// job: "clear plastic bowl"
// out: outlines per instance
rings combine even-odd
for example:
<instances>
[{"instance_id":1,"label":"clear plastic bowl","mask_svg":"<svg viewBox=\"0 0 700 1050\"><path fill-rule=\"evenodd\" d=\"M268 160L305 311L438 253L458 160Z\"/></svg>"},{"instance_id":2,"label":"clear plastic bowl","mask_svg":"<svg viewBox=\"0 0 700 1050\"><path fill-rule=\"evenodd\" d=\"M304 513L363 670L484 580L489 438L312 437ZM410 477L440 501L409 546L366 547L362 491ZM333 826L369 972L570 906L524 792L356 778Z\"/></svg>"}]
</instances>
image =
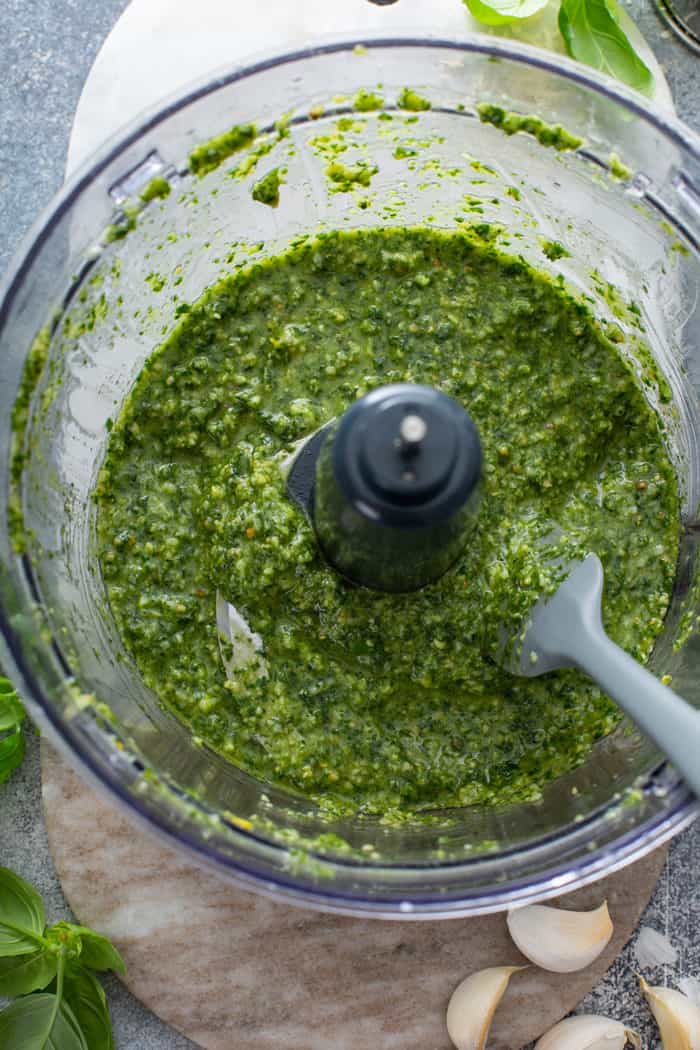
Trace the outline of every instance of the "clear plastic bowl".
<instances>
[{"instance_id":1,"label":"clear plastic bowl","mask_svg":"<svg viewBox=\"0 0 700 1050\"><path fill-rule=\"evenodd\" d=\"M253 779L198 743L143 685L114 628L94 550L94 505L90 497L113 418L144 361L174 322L176 303L192 301L233 264L274 252L300 234L331 228L420 223L451 228L458 219L497 222L518 235L517 251L539 268L547 268L539 238L559 240L571 254L555 264L573 290L589 295L599 316L634 331L629 301L638 307L651 351L674 391L671 403L659 405L682 489L684 530L674 598L650 665L671 674L677 690L700 707L700 642L695 629L699 482L700 288L700 141L690 130L618 85L575 64L526 47L477 36L458 40L332 40L312 49L221 72L144 115L110 142L68 182L32 231L3 285L0 311L0 661L12 674L34 717L66 754L130 814L233 881L297 903L380 918L445 917L488 912L580 886L642 856L687 824L696 813L693 797L659 753L627 723L597 745L583 766L546 787L540 802L486 809L468 808L437 814L435 824L392 827L364 819L323 823L309 801ZM428 142L429 167L395 160L377 112L362 114L362 154L378 165L364 211L352 194L330 194L314 139L349 112L359 89L377 90L395 118L398 97L407 86L431 100L432 109L417 114L413 134ZM201 179L189 174L187 158L193 147L241 122L253 122L275 141L274 123L286 114L294 156L283 155L288 169L283 205L274 210L252 202L249 185L276 162L278 143L243 180L228 175L246 154L238 154ZM575 152L543 147L530 133L508 136L475 115L481 101L562 125L585 141ZM31 399L21 475L11 493L12 413L29 353L35 366L46 353ZM493 169L482 216L465 216L459 206L472 187L474 160ZM135 222L129 205L157 173L169 178L174 191L143 206ZM8 502L20 500L25 551L14 551L8 527ZM347 844L340 849L317 839L330 831ZM609 171L614 152L629 171ZM114 224L135 227L115 240ZM504 192L509 184L519 187L520 201ZM155 292L153 272L166 279Z\"/></svg>"}]
</instances>

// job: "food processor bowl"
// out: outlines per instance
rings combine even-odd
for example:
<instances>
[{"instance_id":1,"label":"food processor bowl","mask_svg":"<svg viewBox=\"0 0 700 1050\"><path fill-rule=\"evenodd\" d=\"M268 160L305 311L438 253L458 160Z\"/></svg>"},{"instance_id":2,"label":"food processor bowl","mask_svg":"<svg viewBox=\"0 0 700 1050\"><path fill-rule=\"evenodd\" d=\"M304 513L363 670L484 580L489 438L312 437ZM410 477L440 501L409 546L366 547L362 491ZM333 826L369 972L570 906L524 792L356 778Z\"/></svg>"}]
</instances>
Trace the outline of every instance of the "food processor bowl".
<instances>
[{"instance_id":1,"label":"food processor bowl","mask_svg":"<svg viewBox=\"0 0 700 1050\"><path fill-rule=\"evenodd\" d=\"M527 803L432 812L419 822L347 817L329 821L310 800L252 777L207 747L147 690L115 628L97 558L93 490L114 420L141 366L191 304L222 275L275 253L298 237L326 230L413 225L445 228L486 223L500 247L561 278L574 295L584 296L602 324L615 326L651 403L659 411L681 489L683 532L674 595L649 666L700 707L700 639L696 630L700 419L700 140L677 120L654 110L643 98L583 67L510 42L475 36L461 39L332 39L313 47L218 73L145 114L105 146L64 186L23 245L2 288L0 303L0 658L45 734L128 814L231 880L298 904L380 918L437 918L489 912L573 889L643 856L690 822L697 810L693 798L663 756L626 721L597 745L582 766L544 787L541 797ZM343 118L347 145L342 162L377 168L367 185L341 192L327 177L330 145ZM274 209L252 198L251 185L278 164L287 168L280 206ZM188 158L204 143L243 123L256 125L235 154L220 142ZM519 124L506 114L540 118ZM564 251L542 253L553 242Z\"/></svg>"}]
</instances>

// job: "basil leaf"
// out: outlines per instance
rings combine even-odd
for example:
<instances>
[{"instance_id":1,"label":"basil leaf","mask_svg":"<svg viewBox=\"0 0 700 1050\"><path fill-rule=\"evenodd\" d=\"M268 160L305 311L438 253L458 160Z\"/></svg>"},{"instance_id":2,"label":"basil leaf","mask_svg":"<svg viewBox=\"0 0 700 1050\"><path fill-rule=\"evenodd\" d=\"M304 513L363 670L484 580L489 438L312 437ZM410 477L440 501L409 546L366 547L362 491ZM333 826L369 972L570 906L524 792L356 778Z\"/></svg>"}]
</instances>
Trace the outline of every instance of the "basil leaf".
<instances>
[{"instance_id":1,"label":"basil leaf","mask_svg":"<svg viewBox=\"0 0 700 1050\"><path fill-rule=\"evenodd\" d=\"M114 1044L111 1023L104 991L99 981L90 973L82 969L69 969L65 976L64 989L64 996L79 1024L84 1037L90 1050L114 1050Z\"/></svg>"},{"instance_id":2,"label":"basil leaf","mask_svg":"<svg viewBox=\"0 0 700 1050\"><path fill-rule=\"evenodd\" d=\"M43 945L43 933L45 925L45 912L42 899L35 889L8 869L0 866L0 957L5 957L25 955L36 950L38 945Z\"/></svg>"},{"instance_id":3,"label":"basil leaf","mask_svg":"<svg viewBox=\"0 0 700 1050\"><path fill-rule=\"evenodd\" d=\"M15 1050L89 1050L73 1012L67 1004L60 1003L56 995L47 993L37 993L17 1000L0 1013L0 1047Z\"/></svg>"},{"instance_id":4,"label":"basil leaf","mask_svg":"<svg viewBox=\"0 0 700 1050\"><path fill-rule=\"evenodd\" d=\"M0 958L0 997L12 998L46 988L56 976L57 968L57 958L55 954L44 950L40 950L28 955L9 958Z\"/></svg>"},{"instance_id":5,"label":"basil leaf","mask_svg":"<svg viewBox=\"0 0 700 1050\"><path fill-rule=\"evenodd\" d=\"M613 0L562 0L559 15L559 25L568 53L575 58L622 81L641 92L649 94L653 88L654 80L652 73L637 54L618 21L618 10Z\"/></svg>"},{"instance_id":6,"label":"basil leaf","mask_svg":"<svg viewBox=\"0 0 700 1050\"><path fill-rule=\"evenodd\" d=\"M120 974L126 973L126 967L122 958L118 951L106 937L87 927L72 925L72 929L80 935L82 947L80 955L80 961L81 965L100 971L111 970Z\"/></svg>"},{"instance_id":7,"label":"basil leaf","mask_svg":"<svg viewBox=\"0 0 700 1050\"><path fill-rule=\"evenodd\" d=\"M534 15L546 7L549 0L487 0L464 0L471 14L482 23L494 26L507 24L526 19Z\"/></svg>"},{"instance_id":8,"label":"basil leaf","mask_svg":"<svg viewBox=\"0 0 700 1050\"><path fill-rule=\"evenodd\" d=\"M18 766L22 763L25 753L25 740L23 730L18 727L14 732L0 739L0 784L4 783Z\"/></svg>"},{"instance_id":9,"label":"basil leaf","mask_svg":"<svg viewBox=\"0 0 700 1050\"><path fill-rule=\"evenodd\" d=\"M0 733L20 726L24 719L25 713L23 706L10 682L5 678L0 677Z\"/></svg>"}]
</instances>

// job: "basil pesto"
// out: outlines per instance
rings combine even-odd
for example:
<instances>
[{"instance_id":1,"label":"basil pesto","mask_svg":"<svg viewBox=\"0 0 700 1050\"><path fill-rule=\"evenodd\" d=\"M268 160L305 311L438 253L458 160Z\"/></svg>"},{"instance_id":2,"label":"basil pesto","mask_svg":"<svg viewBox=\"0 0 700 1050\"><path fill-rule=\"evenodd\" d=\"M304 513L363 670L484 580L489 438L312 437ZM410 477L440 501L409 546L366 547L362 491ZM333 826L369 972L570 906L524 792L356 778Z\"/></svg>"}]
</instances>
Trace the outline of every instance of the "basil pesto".
<instances>
[{"instance_id":1,"label":"basil pesto","mask_svg":"<svg viewBox=\"0 0 700 1050\"><path fill-rule=\"evenodd\" d=\"M573 670L528 680L513 677L498 666L500 627L516 625L537 597L557 587L557 558L597 552L605 568L604 620L611 637L641 661L647 658L662 625L675 573L679 528L676 480L665 452L659 423L620 349L558 282L498 250L484 225L448 233L413 228L333 233L300 242L277 257L230 274L193 305L145 365L113 428L98 486L100 556L106 589L119 630L147 685L200 739L248 772L316 799L329 814L360 812L400 821L425 808L537 799L544 783L576 767L618 722L618 710L595 685ZM390 596L350 586L324 564L309 524L286 495L280 463L296 443L372 388L394 381L432 384L465 404L480 432L485 461L482 502L476 531L458 563L437 583L417 593ZM267 677L250 667L226 681L215 619L216 590L236 606L263 640Z\"/></svg>"}]
</instances>

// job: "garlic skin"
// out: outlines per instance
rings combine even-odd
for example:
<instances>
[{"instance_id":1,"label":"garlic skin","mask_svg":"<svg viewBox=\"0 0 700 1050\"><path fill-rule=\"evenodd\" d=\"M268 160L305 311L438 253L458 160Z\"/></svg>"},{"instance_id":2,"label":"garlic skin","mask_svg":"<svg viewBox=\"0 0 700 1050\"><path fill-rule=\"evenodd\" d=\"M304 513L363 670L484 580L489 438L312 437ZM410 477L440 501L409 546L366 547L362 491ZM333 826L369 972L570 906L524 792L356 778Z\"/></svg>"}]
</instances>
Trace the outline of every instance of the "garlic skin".
<instances>
[{"instance_id":1,"label":"garlic skin","mask_svg":"<svg viewBox=\"0 0 700 1050\"><path fill-rule=\"evenodd\" d=\"M618 1021L597 1015L581 1015L562 1020L541 1037L534 1050L623 1050L630 1042L636 1050L640 1050L642 1044L638 1034L628 1029Z\"/></svg>"},{"instance_id":2,"label":"garlic skin","mask_svg":"<svg viewBox=\"0 0 700 1050\"><path fill-rule=\"evenodd\" d=\"M521 966L504 966L484 969L471 974L460 983L451 996L447 1011L446 1022L449 1036L457 1050L484 1050L495 1011L507 987L512 974L525 968Z\"/></svg>"},{"instance_id":3,"label":"garlic skin","mask_svg":"<svg viewBox=\"0 0 700 1050\"><path fill-rule=\"evenodd\" d=\"M640 926L634 946L634 950L637 964L640 970L644 970L661 965L668 965L675 966L678 960L678 951L666 936L656 929L646 926Z\"/></svg>"},{"instance_id":4,"label":"garlic skin","mask_svg":"<svg viewBox=\"0 0 700 1050\"><path fill-rule=\"evenodd\" d=\"M596 910L585 912L566 910L544 905L532 905L509 911L507 918L508 928L513 941L524 955L542 969L559 973L568 973L584 969L598 957L607 945L613 933L613 926L608 912L607 901L603 902Z\"/></svg>"},{"instance_id":5,"label":"garlic skin","mask_svg":"<svg viewBox=\"0 0 700 1050\"><path fill-rule=\"evenodd\" d=\"M661 986L649 986L645 980L640 977L640 986L658 1025L664 1050L700 1050L700 1008L681 992L674 989Z\"/></svg>"}]
</instances>

